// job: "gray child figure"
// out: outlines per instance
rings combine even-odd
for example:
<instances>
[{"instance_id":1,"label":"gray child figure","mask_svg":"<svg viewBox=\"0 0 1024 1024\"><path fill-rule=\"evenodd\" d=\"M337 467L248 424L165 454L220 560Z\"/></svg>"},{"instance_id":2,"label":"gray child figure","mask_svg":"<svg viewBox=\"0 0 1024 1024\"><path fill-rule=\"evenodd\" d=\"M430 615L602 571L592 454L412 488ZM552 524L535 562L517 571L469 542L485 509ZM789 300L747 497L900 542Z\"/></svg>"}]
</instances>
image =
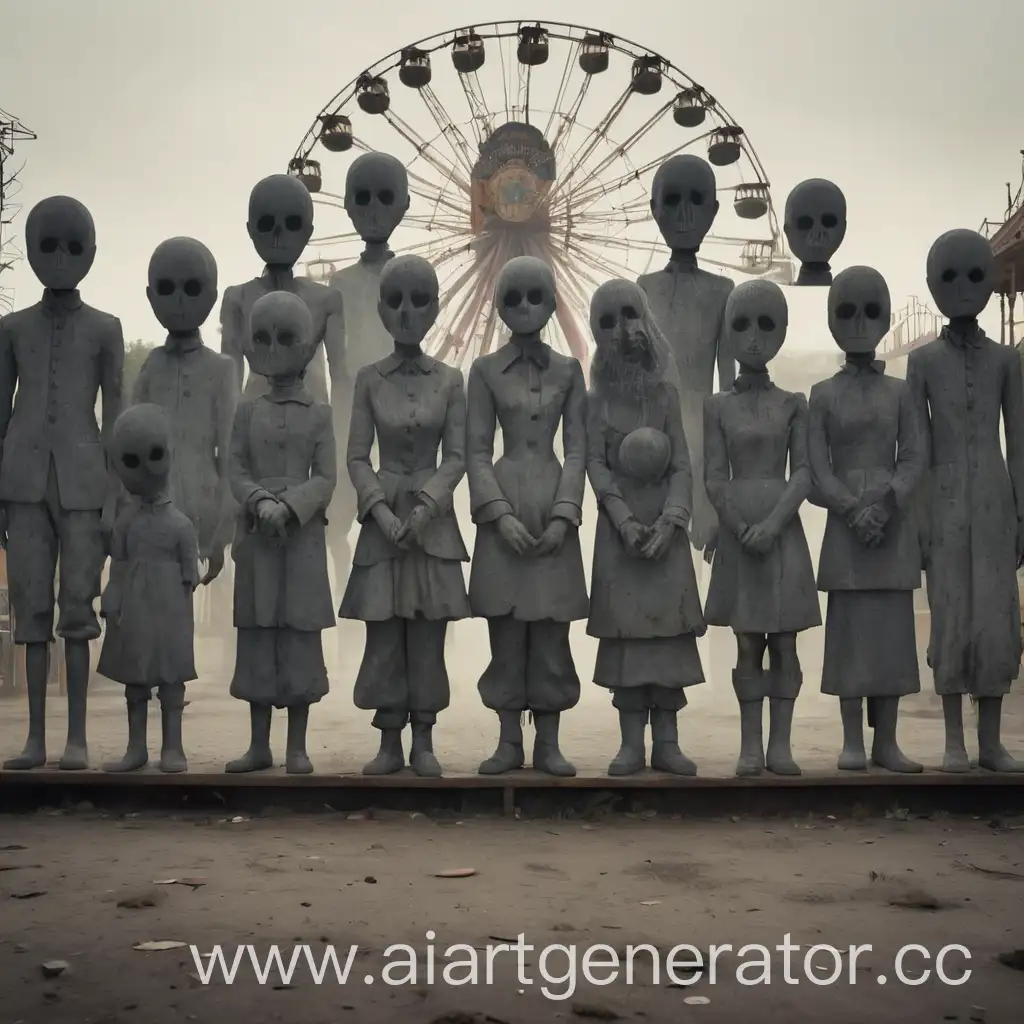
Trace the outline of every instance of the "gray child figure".
<instances>
[{"instance_id":1,"label":"gray child figure","mask_svg":"<svg viewBox=\"0 0 1024 1024\"><path fill-rule=\"evenodd\" d=\"M732 679L741 714L741 749L736 769L737 776L759 775L765 768L777 775L801 774L791 754L791 732L795 702L803 682L796 641L799 632L822 624L812 562L798 510L812 489L807 449L807 402L803 394L786 392L771 383L767 367L785 341L789 313L781 288L768 281L751 281L740 285L729 295L725 315L727 342L741 369L731 390L705 399L705 477L707 492L722 524L704 611L707 624L731 627L737 640L737 664ZM769 700L770 730L767 751L762 744L763 702ZM767 651L770 668L762 666Z\"/></svg>"},{"instance_id":2,"label":"gray child figure","mask_svg":"<svg viewBox=\"0 0 1024 1024\"><path fill-rule=\"evenodd\" d=\"M235 414L229 462L230 486L240 509L232 549L234 564L234 622L237 633L236 661L230 694L250 704L251 741L247 753L227 764L226 771L239 774L273 767L270 733L273 708L288 709L286 769L289 773L308 774L314 769L305 749L309 708L327 694L329 686L322 646L322 631L336 625L327 565L326 514L338 474L330 407L317 402L303 384L304 372L318 345L312 314L301 298L290 292L273 292L256 300L252 308L245 355L254 372L269 381L267 393L242 399Z\"/></svg>"},{"instance_id":3,"label":"gray child figure","mask_svg":"<svg viewBox=\"0 0 1024 1024\"><path fill-rule=\"evenodd\" d=\"M170 423L162 407L147 403L129 407L116 420L110 445L111 459L126 490L135 500L119 516L112 531L110 576L101 600L101 613L107 624L97 672L125 686L129 732L127 749L121 760L104 765L106 772L129 772L148 764L147 725L149 701L155 688L161 705L162 745L159 767L162 772L186 772L187 762L182 743L182 716L185 703L185 684L195 679L193 593L199 582L199 549L196 531L190 519L173 505L168 492L172 452Z\"/></svg>"}]
</instances>

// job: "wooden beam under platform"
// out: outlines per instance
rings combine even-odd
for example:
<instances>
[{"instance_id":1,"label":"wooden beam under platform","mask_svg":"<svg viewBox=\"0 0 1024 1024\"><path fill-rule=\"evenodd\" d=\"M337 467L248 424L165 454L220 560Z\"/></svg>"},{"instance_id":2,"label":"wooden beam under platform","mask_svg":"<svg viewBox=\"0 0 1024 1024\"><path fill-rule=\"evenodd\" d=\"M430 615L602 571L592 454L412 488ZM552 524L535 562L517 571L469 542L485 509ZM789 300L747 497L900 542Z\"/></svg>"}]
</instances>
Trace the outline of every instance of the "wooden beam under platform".
<instances>
[{"instance_id":1,"label":"wooden beam under platform","mask_svg":"<svg viewBox=\"0 0 1024 1024\"><path fill-rule=\"evenodd\" d=\"M942 814L1024 815L1024 777L977 771L961 775L929 771L915 775L898 775L881 771L858 773L809 773L796 777L699 777L685 780L652 771L624 778L590 775L559 779L526 769L503 776L455 775L440 779L424 779L407 772L384 777L333 775L289 776L281 770L249 774L199 773L168 775L150 769L122 775L92 771L77 773L50 769L22 773L0 772L0 813L20 813L48 808L92 808L119 813L154 811L214 812L223 815L269 812L364 814L371 818L418 812L429 816L474 815L587 818L622 812L672 814L690 817L832 815L838 819L893 814L914 816Z\"/></svg>"}]
</instances>

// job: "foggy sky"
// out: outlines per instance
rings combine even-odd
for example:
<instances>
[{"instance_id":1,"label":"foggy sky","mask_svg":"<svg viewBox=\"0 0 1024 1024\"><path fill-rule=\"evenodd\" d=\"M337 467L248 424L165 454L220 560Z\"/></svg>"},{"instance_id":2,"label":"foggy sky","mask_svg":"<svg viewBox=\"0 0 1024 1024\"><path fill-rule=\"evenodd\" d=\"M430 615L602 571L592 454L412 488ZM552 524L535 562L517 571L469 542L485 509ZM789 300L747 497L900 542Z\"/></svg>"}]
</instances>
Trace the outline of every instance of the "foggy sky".
<instances>
[{"instance_id":1,"label":"foggy sky","mask_svg":"<svg viewBox=\"0 0 1024 1024\"><path fill-rule=\"evenodd\" d=\"M259 265L245 232L247 192L265 174L280 172L321 108L369 63L421 37L482 20L540 16L601 29L652 47L709 89L743 124L767 171L780 217L787 191L803 177L832 177L847 194L850 226L835 269L862 262L875 266L888 278L895 310L913 293L925 298L924 257L933 238L950 227L977 228L983 218L1002 215L1006 180L1018 181L1024 134L1024 76L1018 48L1024 35L1024 7L1019 0L809 0L621 3L610 0L552 0L547 5L458 0L286 4L267 0L176 0L171 4L118 0L0 0L0 103L40 137L18 148L25 163L17 236L30 205L49 194L68 193L87 203L98 225L98 257L82 291L89 303L122 317L126 339L163 340L144 295L147 261L157 242L172 235L193 235L211 247L219 263L221 288L258 274ZM790 290L792 346L830 348L821 301ZM17 289L16 307L34 302L40 288L24 262L5 281ZM999 331L994 301L985 320L991 334ZM217 345L213 316L207 340Z\"/></svg>"}]
</instances>

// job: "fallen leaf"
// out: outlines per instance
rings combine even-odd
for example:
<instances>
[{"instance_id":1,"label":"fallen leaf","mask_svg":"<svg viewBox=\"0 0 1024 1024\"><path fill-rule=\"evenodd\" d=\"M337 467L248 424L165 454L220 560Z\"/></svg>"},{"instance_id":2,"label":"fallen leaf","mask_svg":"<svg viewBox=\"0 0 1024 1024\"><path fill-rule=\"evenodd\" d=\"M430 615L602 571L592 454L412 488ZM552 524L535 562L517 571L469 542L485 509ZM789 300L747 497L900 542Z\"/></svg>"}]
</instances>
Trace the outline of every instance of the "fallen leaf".
<instances>
[{"instance_id":1,"label":"fallen leaf","mask_svg":"<svg viewBox=\"0 0 1024 1024\"><path fill-rule=\"evenodd\" d=\"M134 945L133 949L137 951L163 951L182 948L188 946L186 942L174 940L157 940L153 941L147 941Z\"/></svg>"},{"instance_id":2,"label":"fallen leaf","mask_svg":"<svg viewBox=\"0 0 1024 1024\"><path fill-rule=\"evenodd\" d=\"M27 891L13 892L10 894L13 899L25 900L40 897L47 894L47 890L25 890Z\"/></svg>"},{"instance_id":3,"label":"fallen leaf","mask_svg":"<svg viewBox=\"0 0 1024 1024\"><path fill-rule=\"evenodd\" d=\"M447 869L436 873L435 877L442 878L461 878L473 876L477 874L477 870L473 868L456 868L452 869Z\"/></svg>"}]
</instances>

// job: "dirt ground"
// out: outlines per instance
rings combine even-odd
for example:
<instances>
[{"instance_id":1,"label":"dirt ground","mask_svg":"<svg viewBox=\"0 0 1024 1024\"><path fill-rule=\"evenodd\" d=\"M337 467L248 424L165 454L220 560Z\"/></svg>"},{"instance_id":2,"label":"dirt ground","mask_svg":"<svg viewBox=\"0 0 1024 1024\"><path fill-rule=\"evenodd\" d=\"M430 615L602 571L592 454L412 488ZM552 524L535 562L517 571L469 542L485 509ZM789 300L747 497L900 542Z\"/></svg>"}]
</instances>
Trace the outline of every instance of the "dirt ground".
<instances>
[{"instance_id":1,"label":"dirt ground","mask_svg":"<svg viewBox=\"0 0 1024 1024\"><path fill-rule=\"evenodd\" d=\"M688 822L663 818L603 819L590 822L437 819L422 815L275 817L226 821L138 816L108 817L92 810L0 818L0 1020L3 1024L164 1024L164 1022L542 1024L549 1021L785 1021L787 1024L883 1024L887 1021L1020 1023L1024 974L997 961L998 954L1023 947L1024 826L1010 822L894 819L846 824L828 820ZM229 960L238 944L252 944L262 959L271 944L308 943L318 964L330 942L344 965L350 944L359 944L347 986L332 977L318 986L303 965L287 987L274 972L262 987L245 960L233 985L202 983L188 946L146 953L132 948L147 941L194 944L200 954L222 945ZM708 951L712 945L733 944L718 956L714 985L708 977L674 988L664 972L655 984L649 953L637 952L632 986L589 984L582 971L584 947L603 943L613 949L593 954L602 965L616 952L647 942L667 954L677 943ZM514 953L496 954L492 985L445 986L445 949L454 942L472 946L483 965L488 943L515 942L520 932L537 950L525 954L522 981ZM802 965L810 944L873 946L856 957L852 986L847 951L841 977L833 986L813 985ZM787 932L795 950L786 985L782 952L772 954L770 984L747 987L736 980L737 967L755 955L737 955L741 945L782 943ZM958 943L972 956L950 953L944 965L948 978L971 977L959 987L932 980L916 987L899 983L894 970L896 950L915 942L932 953L910 952L903 972L914 980L935 956ZM420 974L415 985L386 986L381 977L390 943L407 943L418 955ZM577 984L570 999L549 999L540 991L566 993L568 953L555 951L546 960L546 983L538 950L549 943L576 947ZM433 931L436 973L433 985L423 976ZM58 978L44 978L43 964L65 961ZM477 873L460 879L434 876L456 867ZM608 970L595 966L590 976L604 979ZM831 971L824 957L817 978Z\"/></svg>"}]
</instances>

